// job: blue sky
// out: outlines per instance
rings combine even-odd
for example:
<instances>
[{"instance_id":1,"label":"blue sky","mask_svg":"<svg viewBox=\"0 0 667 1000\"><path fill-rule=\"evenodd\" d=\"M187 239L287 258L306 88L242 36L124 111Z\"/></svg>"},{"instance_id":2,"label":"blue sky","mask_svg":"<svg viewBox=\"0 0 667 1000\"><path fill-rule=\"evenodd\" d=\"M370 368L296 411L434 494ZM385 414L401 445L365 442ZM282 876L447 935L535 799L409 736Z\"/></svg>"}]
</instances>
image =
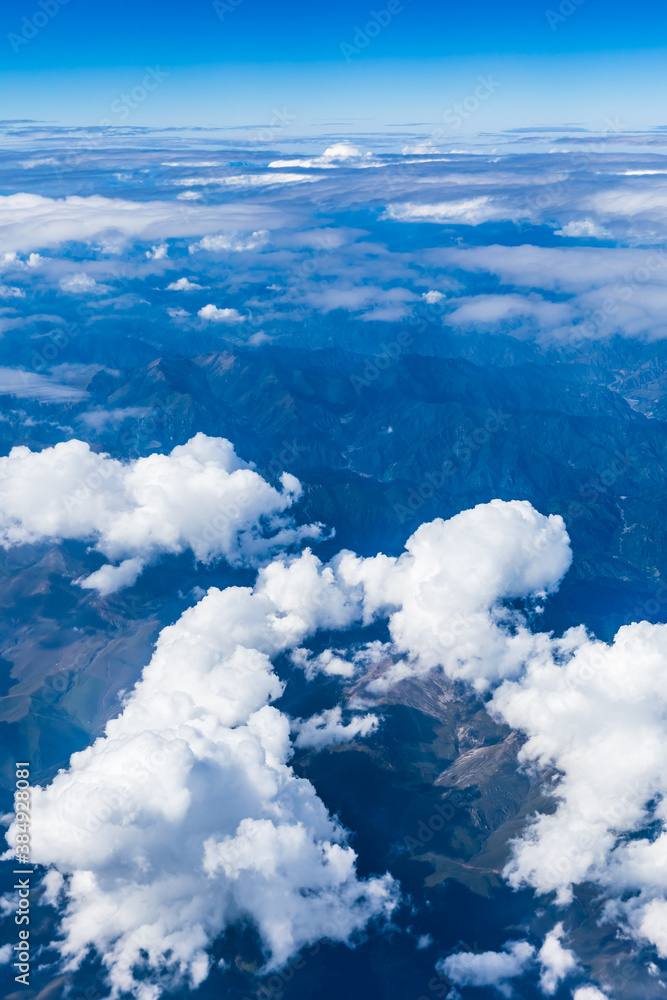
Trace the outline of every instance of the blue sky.
<instances>
[{"instance_id":1,"label":"blue sky","mask_svg":"<svg viewBox=\"0 0 667 1000\"><path fill-rule=\"evenodd\" d=\"M665 9L657 0L641 0L633 5L597 0L519 0L503 5L487 0L470 6L425 0L378 0L342 0L322 5L294 0L281 3L253 0L206 0L185 5L171 0L159 2L95 4L77 0L10 0L1 13L3 117L47 119L64 124L98 124L124 88L139 86L146 66L160 66L170 74L132 116L133 125L234 125L267 123L274 109L288 106L302 133L321 123L358 121L375 128L397 123L438 121L450 103L465 98L481 74L501 74L504 88L474 121L475 129L576 121L594 128L603 128L606 117L624 116L630 128L662 123L660 100L665 80L665 51L655 48Z\"/></svg>"}]
</instances>

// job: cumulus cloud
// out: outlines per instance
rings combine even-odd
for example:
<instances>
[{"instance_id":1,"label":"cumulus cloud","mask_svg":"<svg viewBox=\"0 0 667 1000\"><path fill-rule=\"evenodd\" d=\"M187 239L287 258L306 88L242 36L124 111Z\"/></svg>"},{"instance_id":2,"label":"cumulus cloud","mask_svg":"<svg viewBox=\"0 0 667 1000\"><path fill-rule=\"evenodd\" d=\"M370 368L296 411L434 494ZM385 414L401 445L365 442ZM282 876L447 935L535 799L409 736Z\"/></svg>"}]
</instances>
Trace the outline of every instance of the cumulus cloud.
<instances>
[{"instance_id":1,"label":"cumulus cloud","mask_svg":"<svg viewBox=\"0 0 667 1000\"><path fill-rule=\"evenodd\" d=\"M339 557L338 572L347 584L361 588L367 619L382 613L389 615L389 630L395 651L402 658L384 680L388 684L407 674L426 672L439 666L452 678L468 680L479 690L504 677L518 676L534 644L545 640L529 631L522 616L509 608L507 602L518 597L535 600L556 589L572 560L569 540L561 516L542 516L527 501L493 501L463 512L447 521L439 519L421 526L406 542L406 551L397 558L381 555L363 559L346 552Z\"/></svg>"},{"instance_id":2,"label":"cumulus cloud","mask_svg":"<svg viewBox=\"0 0 667 1000\"><path fill-rule=\"evenodd\" d=\"M208 304L199 309L197 315L202 319L209 322L232 324L237 324L245 321L246 317L242 315L234 308L225 307L221 309L213 304Z\"/></svg>"},{"instance_id":3,"label":"cumulus cloud","mask_svg":"<svg viewBox=\"0 0 667 1000\"><path fill-rule=\"evenodd\" d=\"M305 720L299 719L294 721L293 728L298 733L295 743L296 747L321 749L326 746L349 742L359 736L363 737L369 735L377 730L380 721L374 714L367 714L363 716L354 716L347 724L343 724L342 711L340 705L313 716Z\"/></svg>"},{"instance_id":4,"label":"cumulus cloud","mask_svg":"<svg viewBox=\"0 0 667 1000\"><path fill-rule=\"evenodd\" d=\"M217 234L204 237L199 241L190 245L188 249L191 254L201 250L212 252L230 251L235 253L260 248L268 242L269 234L267 230L258 230L248 235L238 234Z\"/></svg>"},{"instance_id":5,"label":"cumulus cloud","mask_svg":"<svg viewBox=\"0 0 667 1000\"><path fill-rule=\"evenodd\" d=\"M355 868L356 857L339 822L330 816L309 781L296 777L290 766L289 720L269 703L283 692L270 660L318 627L343 627L359 609L331 599L332 576L309 553L290 563L275 564L260 573L255 588L214 589L159 636L154 655L119 716L108 723L104 735L70 761L49 785L32 790L32 859L64 874L65 907L58 946L68 968L77 968L93 946L107 968L114 999L129 991L140 1000L155 1000L162 989L197 988L211 967L206 947L231 924L250 921L257 928L269 970L283 964L305 946L321 938L352 944L372 919L388 917L397 902L397 889L389 875L359 880Z\"/></svg>"},{"instance_id":6,"label":"cumulus cloud","mask_svg":"<svg viewBox=\"0 0 667 1000\"><path fill-rule=\"evenodd\" d=\"M82 294L109 291L108 287L97 283L93 277L83 272L79 272L60 279L59 285L61 289L70 294Z\"/></svg>"},{"instance_id":7,"label":"cumulus cloud","mask_svg":"<svg viewBox=\"0 0 667 1000\"><path fill-rule=\"evenodd\" d=\"M518 941L506 944L501 952L460 952L440 961L435 967L457 985L480 987L490 986L494 988L504 997L509 998L514 994L510 980L523 976L534 960L535 949L528 942Z\"/></svg>"},{"instance_id":8,"label":"cumulus cloud","mask_svg":"<svg viewBox=\"0 0 667 1000\"><path fill-rule=\"evenodd\" d=\"M559 923L547 934L537 957L540 964L540 987L544 995L553 996L562 981L577 970L578 966L576 955L571 950L564 947L561 942L564 935L563 924Z\"/></svg>"},{"instance_id":9,"label":"cumulus cloud","mask_svg":"<svg viewBox=\"0 0 667 1000\"><path fill-rule=\"evenodd\" d=\"M530 885L539 893L554 893L557 903L569 904L576 884L595 882L608 896L607 917L622 919L631 933L653 944L661 957L667 957L667 881L665 877L667 852L667 782L664 765L664 748L667 737L667 692L665 688L667 626L642 623L622 627L610 645L588 636L582 628L570 630L548 650L530 660L522 678L503 683L493 695L491 711L528 737L519 757L525 761L554 766L561 776L549 787L557 805L553 813L535 816L515 844L505 874L513 886Z\"/></svg>"},{"instance_id":10,"label":"cumulus cloud","mask_svg":"<svg viewBox=\"0 0 667 1000\"><path fill-rule=\"evenodd\" d=\"M195 282L190 281L187 277L182 277L167 285L167 290L178 291L183 291L187 292L191 291L202 290L203 286Z\"/></svg>"},{"instance_id":11,"label":"cumulus cloud","mask_svg":"<svg viewBox=\"0 0 667 1000\"><path fill-rule=\"evenodd\" d=\"M529 503L492 501L449 519L422 525L408 540L403 555L362 558L343 551L330 563L336 588L347 604L357 602L364 623L387 617L390 642L373 651L386 666L369 674L367 690L380 693L399 681L439 667L451 678L470 682L478 691L493 690L486 706L494 717L526 736L519 755L521 764L546 768L557 775L544 789L554 799L554 809L534 816L512 844L512 855L503 874L514 888L529 886L541 894L553 893L557 905L570 905L576 885L593 882L607 899L604 918L618 923L638 941L650 943L661 957L667 957L667 782L663 752L667 741L667 625L632 624L621 628L612 643L599 641L577 626L560 637L534 631L516 605L517 597L533 605L558 586L572 559L568 537L560 516L542 517ZM543 987L547 996L574 967L577 958L561 943L562 928L559 924L548 937L540 954ZM309 673L319 670L350 676L355 657L334 648L312 657L302 651L293 657Z\"/></svg>"},{"instance_id":12,"label":"cumulus cloud","mask_svg":"<svg viewBox=\"0 0 667 1000\"><path fill-rule=\"evenodd\" d=\"M612 235L592 219L583 219L569 222L560 229L555 230L555 234L561 236L579 238L583 237L588 238L604 238Z\"/></svg>"},{"instance_id":13,"label":"cumulus cloud","mask_svg":"<svg viewBox=\"0 0 667 1000\"><path fill-rule=\"evenodd\" d=\"M505 997L510 997L515 993L510 980L520 978L537 966L540 970L539 987L544 996L553 996L561 983L569 976L579 970L577 959L573 952L563 947L561 941L564 935L563 926L559 923L547 934L539 952L527 941L507 942L500 952L458 952L437 963L436 968L459 986L492 986Z\"/></svg>"},{"instance_id":14,"label":"cumulus cloud","mask_svg":"<svg viewBox=\"0 0 667 1000\"><path fill-rule=\"evenodd\" d=\"M601 991L597 987L590 985L586 985L576 989L573 994L573 1000L609 1000L608 996Z\"/></svg>"},{"instance_id":15,"label":"cumulus cloud","mask_svg":"<svg viewBox=\"0 0 667 1000\"><path fill-rule=\"evenodd\" d=\"M302 493L298 479L286 473L281 477L282 489L275 489L235 454L231 442L199 434L167 455L156 454L125 463L92 451L87 443L74 439L36 453L18 446L0 460L0 541L5 547L51 539L90 539L96 550L118 565L107 565L79 582L81 586L107 594L133 582L146 565L164 554L176 554L190 549L197 560L206 563L222 557L234 565L256 562L283 548L320 535L318 525L294 527L286 513Z\"/></svg>"},{"instance_id":16,"label":"cumulus cloud","mask_svg":"<svg viewBox=\"0 0 667 1000\"><path fill-rule=\"evenodd\" d=\"M157 244L144 253L147 258L156 260L165 259L168 257L168 246L165 244Z\"/></svg>"},{"instance_id":17,"label":"cumulus cloud","mask_svg":"<svg viewBox=\"0 0 667 1000\"><path fill-rule=\"evenodd\" d=\"M520 598L537 601L556 588L570 565L571 554L567 534L560 517L543 518L529 503L492 501L449 519L422 525L409 539L402 556L362 558L343 552L332 562L337 579L363 606L364 622L387 616L391 645L383 651L388 667L366 683L370 691L382 691L403 678L438 668L454 679L469 681L479 690L494 689L486 707L494 717L526 736L519 761L557 773L545 790L554 800L554 808L532 818L515 841L504 875L513 887L531 886L540 894L554 893L557 905L569 905L576 885L593 882L607 898L605 919L621 922L627 933L654 946L661 957L667 957L667 782L663 752L667 741L667 625L634 624L622 627L611 644L597 640L580 627L569 629L561 638L531 630L522 612L507 603ZM560 943L561 927L546 940L541 957L546 993L573 966L574 956ZM350 663L349 659L331 650L329 658L303 659L305 669Z\"/></svg>"},{"instance_id":18,"label":"cumulus cloud","mask_svg":"<svg viewBox=\"0 0 667 1000\"><path fill-rule=\"evenodd\" d=\"M333 169L340 166L359 165L368 165L368 160L372 158L372 154L368 152L364 154L359 148L348 141L341 141L327 147L322 155L318 157L289 159L271 161L268 166L275 169L286 168L310 168Z\"/></svg>"}]
</instances>

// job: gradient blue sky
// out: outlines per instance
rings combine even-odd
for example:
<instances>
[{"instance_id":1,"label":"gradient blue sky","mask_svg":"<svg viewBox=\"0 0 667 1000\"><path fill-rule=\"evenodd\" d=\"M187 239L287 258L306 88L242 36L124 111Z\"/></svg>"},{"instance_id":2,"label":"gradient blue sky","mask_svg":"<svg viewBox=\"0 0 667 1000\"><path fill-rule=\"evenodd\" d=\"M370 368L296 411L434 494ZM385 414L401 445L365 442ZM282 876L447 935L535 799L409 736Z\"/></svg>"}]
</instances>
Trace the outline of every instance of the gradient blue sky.
<instances>
[{"instance_id":1,"label":"gradient blue sky","mask_svg":"<svg viewBox=\"0 0 667 1000\"><path fill-rule=\"evenodd\" d=\"M355 45L355 32L388 6L385 0L339 0L322 4L300 0L228 0L221 19L210 0L94 3L90 0L70 0L58 9L58 0L9 0L0 11L2 117L47 119L64 124L95 124L110 117L115 125L268 125L275 108L287 108L296 133L338 122L361 128L441 121L444 110L473 91L479 75L492 74L503 84L469 124L473 131L541 123L577 122L602 130L606 119L621 117L630 129L663 123L661 98L667 78L667 51L657 48L666 20L663 0L639 0L631 5L615 0L515 0L503 4L490 0L465 5L427 0L392 0L402 8L360 51L343 53L341 44ZM170 74L122 123L108 109L126 89L139 86L146 66L160 66ZM560 12L562 19L550 22L546 11Z\"/></svg>"}]
</instances>

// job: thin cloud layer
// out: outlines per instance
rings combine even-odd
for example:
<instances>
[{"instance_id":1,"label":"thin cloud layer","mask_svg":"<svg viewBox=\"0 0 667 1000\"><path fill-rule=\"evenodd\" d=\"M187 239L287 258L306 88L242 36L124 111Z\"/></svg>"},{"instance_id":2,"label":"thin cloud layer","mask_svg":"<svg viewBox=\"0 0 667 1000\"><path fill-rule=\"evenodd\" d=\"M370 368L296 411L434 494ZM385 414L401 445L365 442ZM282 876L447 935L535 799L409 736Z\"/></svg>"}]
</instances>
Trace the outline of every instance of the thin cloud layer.
<instances>
[{"instance_id":1,"label":"thin cloud layer","mask_svg":"<svg viewBox=\"0 0 667 1000\"><path fill-rule=\"evenodd\" d=\"M87 243L99 241L124 244L132 240L153 241L157 239L198 236L225 230L231 234L240 231L252 231L260 220L269 228L284 223L290 216L272 206L219 205L202 206L166 201L138 202L95 195L84 197L73 195L59 199L33 194L18 193L0 197L0 253L27 252L74 241Z\"/></svg>"}]
</instances>

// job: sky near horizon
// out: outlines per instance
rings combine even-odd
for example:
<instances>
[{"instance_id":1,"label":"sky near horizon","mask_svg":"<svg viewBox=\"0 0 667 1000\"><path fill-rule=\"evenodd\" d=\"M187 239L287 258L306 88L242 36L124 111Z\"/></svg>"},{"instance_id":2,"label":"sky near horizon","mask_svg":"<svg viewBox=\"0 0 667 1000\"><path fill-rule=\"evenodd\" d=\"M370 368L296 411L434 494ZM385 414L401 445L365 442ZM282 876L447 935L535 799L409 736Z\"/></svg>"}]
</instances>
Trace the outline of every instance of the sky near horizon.
<instances>
[{"instance_id":1,"label":"sky near horizon","mask_svg":"<svg viewBox=\"0 0 667 1000\"><path fill-rule=\"evenodd\" d=\"M631 130L662 125L661 99L667 75L666 49L656 48L666 16L659 0L639 0L631 9L616 0L516 0L505 6L488 0L468 6L424 0L348 0L320 5L294 0L278 4L267 0L199 0L186 6L176 1L98 4L78 0L9 0L0 13L0 82L4 119L30 119L62 125L210 126L219 127L269 126L277 111L283 113L295 135L330 127L375 130L440 122L447 110L476 92L480 78L495 81L492 96L460 123L460 133L534 125L579 125L601 131L611 119ZM126 102L122 94L140 95L147 69L158 72L140 100Z\"/></svg>"}]
</instances>

